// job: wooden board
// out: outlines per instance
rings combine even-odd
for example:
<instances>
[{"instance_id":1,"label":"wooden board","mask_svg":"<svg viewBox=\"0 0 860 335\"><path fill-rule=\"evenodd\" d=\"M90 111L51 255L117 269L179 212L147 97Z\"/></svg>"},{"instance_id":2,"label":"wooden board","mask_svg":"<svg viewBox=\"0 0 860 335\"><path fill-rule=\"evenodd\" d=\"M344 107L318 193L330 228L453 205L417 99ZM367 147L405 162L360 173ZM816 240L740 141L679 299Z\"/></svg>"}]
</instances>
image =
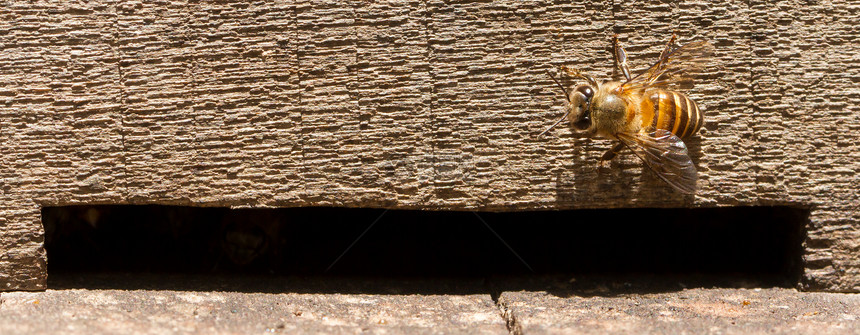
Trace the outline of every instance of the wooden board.
<instances>
[{"instance_id":1,"label":"wooden board","mask_svg":"<svg viewBox=\"0 0 860 335\"><path fill-rule=\"evenodd\" d=\"M84 5L37 1L8 3L0 9L0 118L2 201L0 205L0 289L45 289L46 267L40 207L79 204L160 204L249 207L339 206L501 211L584 208L784 205L811 208L803 287L811 290L860 291L860 144L860 45L856 21L860 4L848 1L827 2L695 1L655 4L649 1L585 2L302 1L279 3L93 1ZM693 197L679 195L667 187L630 154L621 155L607 171L594 168L610 142L577 137L562 125L540 139L537 135L563 114L563 100L546 71L567 63L606 80L613 74L609 37L619 33L636 72L651 64L673 31L684 41L706 38L717 47L714 62L688 93L705 111L707 124L688 144L699 171L699 193Z\"/></svg>"}]
</instances>

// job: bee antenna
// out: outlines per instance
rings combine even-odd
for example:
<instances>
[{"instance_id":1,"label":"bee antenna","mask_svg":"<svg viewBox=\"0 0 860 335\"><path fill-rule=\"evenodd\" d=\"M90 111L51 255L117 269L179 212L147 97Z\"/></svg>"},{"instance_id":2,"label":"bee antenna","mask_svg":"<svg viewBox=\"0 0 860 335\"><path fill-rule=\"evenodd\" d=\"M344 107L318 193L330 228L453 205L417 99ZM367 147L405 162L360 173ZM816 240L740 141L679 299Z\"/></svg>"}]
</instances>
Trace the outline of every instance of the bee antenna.
<instances>
[{"instance_id":1,"label":"bee antenna","mask_svg":"<svg viewBox=\"0 0 860 335\"><path fill-rule=\"evenodd\" d=\"M564 116L557 121L551 126L537 136L538 138L549 131L565 119L569 114L569 112L566 112Z\"/></svg>"},{"instance_id":2,"label":"bee antenna","mask_svg":"<svg viewBox=\"0 0 860 335\"><path fill-rule=\"evenodd\" d=\"M547 73L550 77L560 88L564 93L565 99L569 102L570 102L570 98L568 93L564 86L557 80L549 70L547 70Z\"/></svg>"}]
</instances>

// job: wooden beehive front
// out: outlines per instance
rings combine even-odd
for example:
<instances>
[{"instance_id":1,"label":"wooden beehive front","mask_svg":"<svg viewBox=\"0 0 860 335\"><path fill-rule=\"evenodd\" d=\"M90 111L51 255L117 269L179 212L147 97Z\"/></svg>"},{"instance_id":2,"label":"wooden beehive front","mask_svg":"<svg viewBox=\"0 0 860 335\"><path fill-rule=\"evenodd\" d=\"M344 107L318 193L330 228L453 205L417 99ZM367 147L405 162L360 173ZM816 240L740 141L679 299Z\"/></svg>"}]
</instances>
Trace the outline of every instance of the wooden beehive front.
<instances>
[{"instance_id":1,"label":"wooden beehive front","mask_svg":"<svg viewBox=\"0 0 860 335\"><path fill-rule=\"evenodd\" d=\"M305 1L283 4L173 1L154 3L131 1L96 1L86 4L16 1L0 9L0 118L2 198L0 205L0 289L45 289L46 265L39 214L40 207L82 204L160 204L261 207L331 206L504 211L611 207L691 207L785 205L812 208L805 253L805 288L835 291L860 291L859 168L860 96L856 21L857 3L698 1L656 5L649 1L549 3L543 2L393 2ZM539 139L536 135L562 115L562 99L545 71L567 63L607 80L613 72L609 38L617 32L628 51L634 73L652 63L673 31L684 41L706 38L717 47L714 62L688 94L704 108L707 124L688 144L699 171L699 193L691 198L669 190L630 154L617 158L609 170L594 169L608 142L575 137L564 126Z\"/></svg>"}]
</instances>

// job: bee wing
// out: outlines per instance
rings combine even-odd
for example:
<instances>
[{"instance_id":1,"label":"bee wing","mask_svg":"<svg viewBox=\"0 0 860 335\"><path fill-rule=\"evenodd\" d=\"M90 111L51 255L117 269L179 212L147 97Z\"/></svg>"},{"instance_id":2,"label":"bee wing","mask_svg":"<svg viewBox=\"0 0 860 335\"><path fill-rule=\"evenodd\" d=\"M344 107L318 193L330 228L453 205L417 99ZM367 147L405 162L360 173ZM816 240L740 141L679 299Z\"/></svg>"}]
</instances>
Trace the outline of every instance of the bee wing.
<instances>
[{"instance_id":1,"label":"bee wing","mask_svg":"<svg viewBox=\"0 0 860 335\"><path fill-rule=\"evenodd\" d=\"M661 55L657 62L648 69L635 77L622 84L619 89L622 90L631 90L644 89L650 87L664 87L684 80L688 75L699 71L709 63L714 50L713 45L706 41L694 41L672 50L668 47Z\"/></svg>"},{"instance_id":2,"label":"bee wing","mask_svg":"<svg viewBox=\"0 0 860 335\"><path fill-rule=\"evenodd\" d=\"M697 176L697 171L689 155L685 144L679 137L666 130L659 129L649 134L640 133L636 134L624 133L617 134L618 138L640 158L662 179L675 189L686 194L694 194L696 190Z\"/></svg>"}]
</instances>

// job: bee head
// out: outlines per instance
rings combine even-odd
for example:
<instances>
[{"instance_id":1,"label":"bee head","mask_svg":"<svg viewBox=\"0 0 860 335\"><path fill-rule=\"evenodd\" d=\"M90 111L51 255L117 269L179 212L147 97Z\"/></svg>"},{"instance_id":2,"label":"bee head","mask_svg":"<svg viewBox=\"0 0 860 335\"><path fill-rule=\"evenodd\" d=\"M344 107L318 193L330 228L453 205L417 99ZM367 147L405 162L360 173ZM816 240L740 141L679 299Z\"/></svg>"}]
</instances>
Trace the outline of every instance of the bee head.
<instances>
[{"instance_id":1,"label":"bee head","mask_svg":"<svg viewBox=\"0 0 860 335\"><path fill-rule=\"evenodd\" d=\"M582 131L587 130L591 127L592 123L591 116L591 102L596 88L591 85L580 85L570 92L568 108L568 118L572 127L576 130Z\"/></svg>"}]
</instances>

